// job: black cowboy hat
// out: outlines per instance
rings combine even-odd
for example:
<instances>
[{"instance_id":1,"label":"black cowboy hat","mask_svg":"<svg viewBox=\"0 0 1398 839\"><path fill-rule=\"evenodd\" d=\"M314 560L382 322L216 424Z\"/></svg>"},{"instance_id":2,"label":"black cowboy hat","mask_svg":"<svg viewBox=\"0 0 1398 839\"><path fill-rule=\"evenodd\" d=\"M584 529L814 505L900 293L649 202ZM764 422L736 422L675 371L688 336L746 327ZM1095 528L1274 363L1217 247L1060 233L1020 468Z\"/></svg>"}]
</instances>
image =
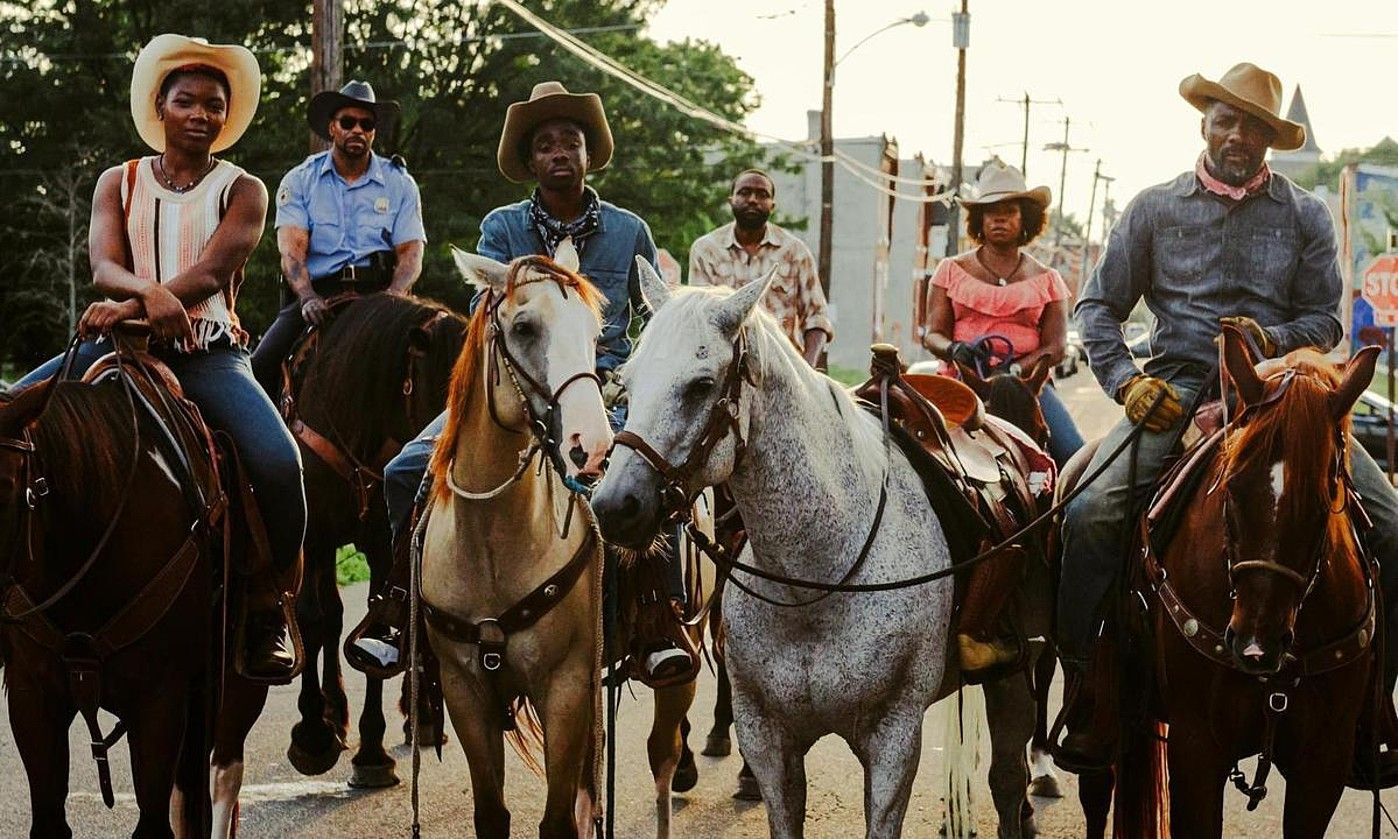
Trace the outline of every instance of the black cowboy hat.
<instances>
[{"instance_id":1,"label":"black cowboy hat","mask_svg":"<svg viewBox=\"0 0 1398 839\"><path fill-rule=\"evenodd\" d=\"M351 80L338 91L323 91L315 95L310 101L307 118L311 128L319 136L327 140L331 140L328 129L329 123L336 112L345 107L358 107L372 112L381 124L395 118L399 112L399 103L393 100L378 101L372 86L366 82Z\"/></svg>"}]
</instances>

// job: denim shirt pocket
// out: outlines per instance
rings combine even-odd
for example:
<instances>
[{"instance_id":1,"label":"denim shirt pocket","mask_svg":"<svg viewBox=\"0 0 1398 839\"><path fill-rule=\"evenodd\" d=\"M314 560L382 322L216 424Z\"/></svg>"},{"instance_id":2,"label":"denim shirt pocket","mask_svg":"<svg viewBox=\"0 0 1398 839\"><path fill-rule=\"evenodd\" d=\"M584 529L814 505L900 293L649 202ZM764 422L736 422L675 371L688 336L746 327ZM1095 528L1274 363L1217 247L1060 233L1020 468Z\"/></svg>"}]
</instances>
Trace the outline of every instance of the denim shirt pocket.
<instances>
[{"instance_id":1,"label":"denim shirt pocket","mask_svg":"<svg viewBox=\"0 0 1398 839\"><path fill-rule=\"evenodd\" d=\"M1289 227L1268 227L1250 231L1245 243L1246 249L1243 264L1243 274L1240 278L1241 283L1248 292L1273 300L1284 299L1288 292L1288 285L1300 256L1299 238L1295 230Z\"/></svg>"},{"instance_id":2,"label":"denim shirt pocket","mask_svg":"<svg viewBox=\"0 0 1398 839\"><path fill-rule=\"evenodd\" d=\"M1155 274L1152 279L1155 286L1170 290L1185 291L1202 278L1206 262L1208 227L1184 225L1164 228L1155 232L1152 238L1152 254L1154 258Z\"/></svg>"}]
</instances>

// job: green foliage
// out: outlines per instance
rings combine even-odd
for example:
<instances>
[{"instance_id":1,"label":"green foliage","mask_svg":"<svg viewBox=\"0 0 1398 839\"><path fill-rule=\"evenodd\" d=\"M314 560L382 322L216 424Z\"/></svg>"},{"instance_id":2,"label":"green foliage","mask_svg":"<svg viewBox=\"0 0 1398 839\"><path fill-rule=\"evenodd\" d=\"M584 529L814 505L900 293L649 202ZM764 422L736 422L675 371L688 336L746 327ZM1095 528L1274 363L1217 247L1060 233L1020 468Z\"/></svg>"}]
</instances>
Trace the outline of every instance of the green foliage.
<instances>
[{"instance_id":1,"label":"green foliage","mask_svg":"<svg viewBox=\"0 0 1398 839\"><path fill-rule=\"evenodd\" d=\"M375 151L403 154L421 187L429 243L419 293L462 307L469 296L452 267L447 244L475 247L480 218L492 208L527 196L529 186L508 183L496 170L495 151L507 106L527 98L534 83L558 78L572 91L597 91L603 98L617 145L612 165L590 180L604 198L636 212L648 221L658 242L684 264L691 241L729 218L724 198L732 172L711 162L726 156L737 165L760 161L756 146L691 119L586 65L549 42L501 6L468 0L345 0L344 77L371 81L380 96L400 100L404 116L395 130L381 131ZM0 90L0 184L11 198L33 195L58 175L78 178L77 197L0 220L0 232L10 246L0 252L0 356L25 366L59 351L65 338L69 296L62 257L74 208L86 223L86 201L102 169L146 152L131 125L128 94L131 63L141 44L160 32L182 32L226 43L243 43L256 52L265 78L257 116L247 134L226 156L264 181L273 195L282 176L309 153L307 107L311 3L280 0L165 0L155 3L107 0L0 0ZM644 37L644 24L660 5L659 0L536 0L530 8L562 29L621 27L580 37L634 70L737 122L757 105L750 78L714 45L696 40L660 45ZM267 233L247 265L238 313L254 335L269 324L277 306L278 262L270 212ZM77 310L90 299L84 240L79 242Z\"/></svg>"},{"instance_id":2,"label":"green foliage","mask_svg":"<svg viewBox=\"0 0 1398 839\"><path fill-rule=\"evenodd\" d=\"M1344 167L1352 163L1367 163L1388 166L1398 166L1398 142L1388 136L1369 149L1346 149L1340 152L1331 160L1319 162L1296 176L1295 182L1306 189L1313 190L1318 186L1323 184L1329 186L1332 191L1338 191L1340 174Z\"/></svg>"},{"instance_id":3,"label":"green foliage","mask_svg":"<svg viewBox=\"0 0 1398 839\"><path fill-rule=\"evenodd\" d=\"M336 552L336 577L337 585L342 587L369 580L371 575L366 555L359 551L353 544L340 546Z\"/></svg>"}]
</instances>

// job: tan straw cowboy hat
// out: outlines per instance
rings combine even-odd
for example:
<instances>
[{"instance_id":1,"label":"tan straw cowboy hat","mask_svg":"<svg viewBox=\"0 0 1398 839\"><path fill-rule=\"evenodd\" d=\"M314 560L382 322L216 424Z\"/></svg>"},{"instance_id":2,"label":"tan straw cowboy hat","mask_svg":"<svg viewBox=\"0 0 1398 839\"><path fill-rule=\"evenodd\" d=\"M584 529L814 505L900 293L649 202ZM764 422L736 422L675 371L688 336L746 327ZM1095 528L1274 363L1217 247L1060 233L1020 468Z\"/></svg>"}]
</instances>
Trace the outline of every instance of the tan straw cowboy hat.
<instances>
[{"instance_id":1,"label":"tan straw cowboy hat","mask_svg":"<svg viewBox=\"0 0 1398 839\"><path fill-rule=\"evenodd\" d=\"M152 39L138 54L132 72L130 104L133 121L142 140L157 152L165 151L165 134L156 104L162 83L171 71L190 66L210 67L223 73L229 84L228 111L221 131L212 144L211 152L216 153L225 150L237 142L251 123L260 99L261 74L256 57L242 45L211 45L204 39L172 34L161 34Z\"/></svg>"},{"instance_id":2,"label":"tan straw cowboy hat","mask_svg":"<svg viewBox=\"0 0 1398 839\"><path fill-rule=\"evenodd\" d=\"M1234 66L1216 82L1207 80L1197 73L1182 80L1179 86L1179 94L1202 112L1206 110L1212 101L1220 101L1247 112L1262 120L1274 129L1276 136L1270 145L1277 150L1286 151L1300 148L1305 144L1306 134L1304 125L1279 117L1282 100L1281 84L1277 76L1250 63L1244 62Z\"/></svg>"},{"instance_id":3,"label":"tan straw cowboy hat","mask_svg":"<svg viewBox=\"0 0 1398 839\"><path fill-rule=\"evenodd\" d=\"M497 153L498 168L506 178L515 183L531 180L533 176L521 158L520 152L521 144L528 141L534 128L546 121L554 119L567 119L577 123L585 131L589 161L588 172L604 169L610 161L613 150L613 139L600 98L596 93L570 94L559 81L547 81L535 85L528 101L511 104L508 109Z\"/></svg>"},{"instance_id":4,"label":"tan straw cowboy hat","mask_svg":"<svg viewBox=\"0 0 1398 839\"><path fill-rule=\"evenodd\" d=\"M970 206L994 204L1003 201L1018 198L1027 198L1042 207L1047 207L1051 201L1051 192L1048 186L1040 186L1030 190L1022 173L1016 168L995 160L983 167L974 187L975 196L961 199L961 204Z\"/></svg>"}]
</instances>

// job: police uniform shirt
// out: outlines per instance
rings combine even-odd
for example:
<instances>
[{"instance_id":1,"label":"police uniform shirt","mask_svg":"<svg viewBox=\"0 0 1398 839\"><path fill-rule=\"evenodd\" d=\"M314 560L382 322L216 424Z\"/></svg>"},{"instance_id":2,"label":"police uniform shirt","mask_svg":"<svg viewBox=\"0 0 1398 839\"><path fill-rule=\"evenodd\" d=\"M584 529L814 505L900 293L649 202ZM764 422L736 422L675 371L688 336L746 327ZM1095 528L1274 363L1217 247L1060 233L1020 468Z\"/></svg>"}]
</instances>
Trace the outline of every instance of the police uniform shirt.
<instances>
[{"instance_id":1,"label":"police uniform shirt","mask_svg":"<svg viewBox=\"0 0 1398 839\"><path fill-rule=\"evenodd\" d=\"M334 168L330 150L313 155L284 176L277 194L276 227L293 226L310 231L306 270L313 279L333 274L348 266L366 267L370 253L394 249L405 242L426 241L418 186L405 167L373 153L366 173L350 185Z\"/></svg>"}]
</instances>

